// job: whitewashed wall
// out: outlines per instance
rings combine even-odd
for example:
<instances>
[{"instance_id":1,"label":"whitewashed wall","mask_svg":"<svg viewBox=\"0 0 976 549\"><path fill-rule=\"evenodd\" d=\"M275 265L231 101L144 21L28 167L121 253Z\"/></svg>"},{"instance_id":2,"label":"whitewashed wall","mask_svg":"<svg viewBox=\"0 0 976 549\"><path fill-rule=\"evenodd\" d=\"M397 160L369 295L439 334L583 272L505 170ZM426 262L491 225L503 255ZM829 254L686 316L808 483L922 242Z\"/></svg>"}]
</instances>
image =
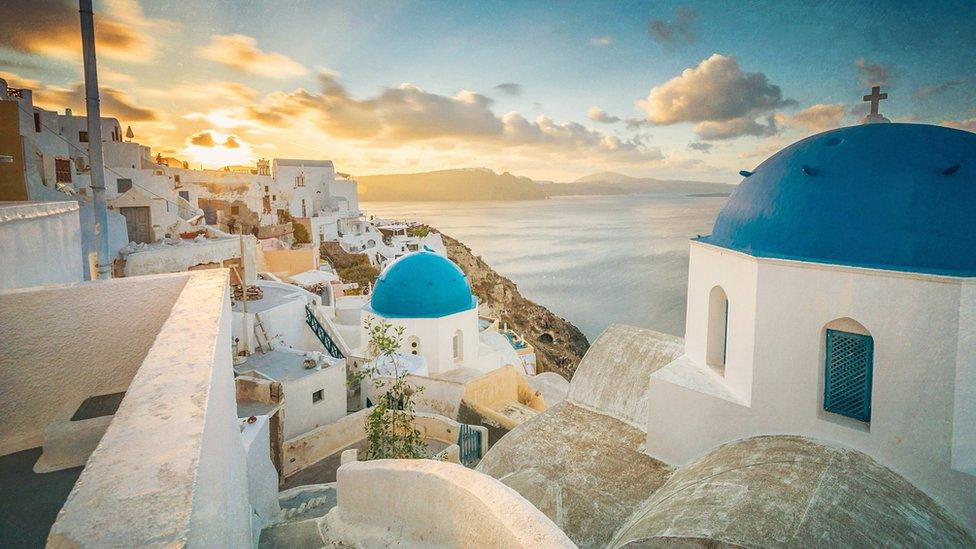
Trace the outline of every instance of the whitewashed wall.
<instances>
[{"instance_id":1,"label":"whitewashed wall","mask_svg":"<svg viewBox=\"0 0 976 549\"><path fill-rule=\"evenodd\" d=\"M83 262L78 202L0 203L0 290L39 285L79 282L84 280Z\"/></svg>"},{"instance_id":2,"label":"whitewashed wall","mask_svg":"<svg viewBox=\"0 0 976 549\"><path fill-rule=\"evenodd\" d=\"M41 445L44 430L66 401L125 390L142 361L186 282L186 275L137 279L117 279L96 283L41 287L0 292L0 370L0 451L4 454Z\"/></svg>"},{"instance_id":3,"label":"whitewashed wall","mask_svg":"<svg viewBox=\"0 0 976 549\"><path fill-rule=\"evenodd\" d=\"M479 356L479 337L476 307L469 310L438 318L390 318L385 320L395 326L403 326L404 330L401 352L409 355L413 349L410 345L411 337L419 340L420 355L425 359L430 375L436 375L463 366L487 371L501 366L501 357L496 353L495 361L482 361ZM455 331L460 329L463 334L463 353L461 361L455 361L453 354L453 338ZM362 320L372 317L379 321L384 318L363 308ZM369 341L364 327L361 336L361 342Z\"/></svg>"},{"instance_id":4,"label":"whitewashed wall","mask_svg":"<svg viewBox=\"0 0 976 549\"><path fill-rule=\"evenodd\" d=\"M299 436L314 429L334 422L345 416L347 407L346 396L346 365L342 363L315 371L296 379L283 380L284 408L284 436L286 440ZM323 400L313 403L312 395L317 390L323 390Z\"/></svg>"},{"instance_id":5,"label":"whitewashed wall","mask_svg":"<svg viewBox=\"0 0 976 549\"><path fill-rule=\"evenodd\" d=\"M958 359L972 352L959 350L960 333L971 339L972 325L959 325L961 279L763 259L693 243L689 290L705 288L695 282L735 273L745 281L732 282L727 290L730 298L729 357L725 376L732 378L735 367L750 367L739 362L738 349L753 347L751 399L743 405L661 379L660 372L653 374L648 394L649 403L647 453L673 464L682 464L723 442L760 434L789 433L833 441L860 450L903 475L976 529L976 478L952 469L953 414L967 414L954 408ZM872 414L870 425L825 412L822 405L825 326L832 321L849 317L865 326L874 339ZM688 327L688 358L704 369L693 350L700 345L704 311L689 294ZM735 314L738 288L756 286L754 324L739 326L745 319ZM753 341L739 342L748 333Z\"/></svg>"}]
</instances>

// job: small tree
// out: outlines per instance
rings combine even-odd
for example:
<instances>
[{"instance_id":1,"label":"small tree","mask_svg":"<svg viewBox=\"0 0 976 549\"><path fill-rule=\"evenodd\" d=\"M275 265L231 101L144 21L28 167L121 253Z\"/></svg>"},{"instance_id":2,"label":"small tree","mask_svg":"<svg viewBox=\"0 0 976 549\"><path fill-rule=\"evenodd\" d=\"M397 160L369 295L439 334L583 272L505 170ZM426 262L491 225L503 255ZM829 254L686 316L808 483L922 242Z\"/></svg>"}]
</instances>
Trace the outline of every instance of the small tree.
<instances>
[{"instance_id":1,"label":"small tree","mask_svg":"<svg viewBox=\"0 0 976 549\"><path fill-rule=\"evenodd\" d=\"M373 361L352 376L355 382L370 378L377 389L382 395L367 418L365 428L368 445L365 454L366 459L414 459L426 457L427 447L421 433L414 425L415 411L413 396L421 392L423 387L415 389L407 383L408 371L400 366L398 352L402 342L404 329L401 325L396 327L385 321L376 322L371 316L364 321L369 339L368 352ZM392 372L382 372L377 362L392 366Z\"/></svg>"},{"instance_id":2,"label":"small tree","mask_svg":"<svg viewBox=\"0 0 976 549\"><path fill-rule=\"evenodd\" d=\"M304 244L311 243L311 238L309 233L306 227L301 223L294 220L291 224L293 229L293 237L296 244Z\"/></svg>"}]
</instances>

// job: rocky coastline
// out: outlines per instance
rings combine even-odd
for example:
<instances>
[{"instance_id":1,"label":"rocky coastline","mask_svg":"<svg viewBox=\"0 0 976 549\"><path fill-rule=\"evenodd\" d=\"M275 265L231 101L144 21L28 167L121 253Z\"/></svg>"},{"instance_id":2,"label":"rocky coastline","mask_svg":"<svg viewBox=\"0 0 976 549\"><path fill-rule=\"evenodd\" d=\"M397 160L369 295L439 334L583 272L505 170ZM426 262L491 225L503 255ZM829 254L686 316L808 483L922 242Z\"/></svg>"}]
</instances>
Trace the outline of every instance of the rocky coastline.
<instances>
[{"instance_id":1,"label":"rocky coastline","mask_svg":"<svg viewBox=\"0 0 976 549\"><path fill-rule=\"evenodd\" d=\"M536 350L538 372L552 371L570 380L583 356L589 348L589 343L585 335L569 321L555 314L546 308L522 296L514 282L493 270L481 257L477 256L463 243L441 232L448 255L466 274L474 292L480 302L488 304L494 314L525 338Z\"/></svg>"}]
</instances>

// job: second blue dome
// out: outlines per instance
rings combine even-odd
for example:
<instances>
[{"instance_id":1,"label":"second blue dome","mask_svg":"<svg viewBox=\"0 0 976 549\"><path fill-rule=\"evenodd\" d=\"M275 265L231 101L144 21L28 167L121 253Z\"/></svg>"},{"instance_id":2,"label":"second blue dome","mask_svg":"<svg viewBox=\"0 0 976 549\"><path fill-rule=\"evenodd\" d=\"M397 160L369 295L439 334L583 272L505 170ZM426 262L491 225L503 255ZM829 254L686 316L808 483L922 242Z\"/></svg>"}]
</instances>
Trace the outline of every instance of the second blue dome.
<instances>
[{"instance_id":1,"label":"second blue dome","mask_svg":"<svg viewBox=\"0 0 976 549\"><path fill-rule=\"evenodd\" d=\"M388 265L377 279L369 307L374 313L387 318L436 318L446 316L474 308L477 304L466 276L458 266L447 258L428 250L423 250L402 256Z\"/></svg>"}]
</instances>

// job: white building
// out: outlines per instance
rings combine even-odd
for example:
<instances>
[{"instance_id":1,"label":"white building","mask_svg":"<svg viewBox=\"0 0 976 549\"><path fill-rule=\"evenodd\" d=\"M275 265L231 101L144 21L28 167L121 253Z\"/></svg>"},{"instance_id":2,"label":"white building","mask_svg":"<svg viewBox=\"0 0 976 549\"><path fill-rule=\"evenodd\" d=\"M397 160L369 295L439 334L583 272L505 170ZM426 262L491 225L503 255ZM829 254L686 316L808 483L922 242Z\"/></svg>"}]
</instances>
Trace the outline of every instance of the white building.
<instances>
[{"instance_id":1,"label":"white building","mask_svg":"<svg viewBox=\"0 0 976 549\"><path fill-rule=\"evenodd\" d=\"M69 111L63 115L33 106L32 90L9 88L4 80L0 78L0 154L11 157L11 162L0 163L0 200L58 202L69 200L77 202L81 244L82 248L79 265L85 279L91 278L97 241L96 221L90 192L84 189L90 186L90 168L87 162L87 133L79 128L87 119L83 117L72 117ZM132 144L122 143L118 121L111 118L102 118L102 144L106 159L124 156L116 150ZM122 216L110 211L108 217L109 253L113 257L128 243L126 221Z\"/></svg>"},{"instance_id":2,"label":"white building","mask_svg":"<svg viewBox=\"0 0 976 549\"><path fill-rule=\"evenodd\" d=\"M346 362L344 357L332 357L310 324L320 303L320 298L294 285L269 281L258 281L257 286L262 291L261 298L247 301L234 300L232 305L235 355L239 357L234 367L238 373L280 384L283 397L284 438L289 439L340 419L346 415Z\"/></svg>"},{"instance_id":3,"label":"white building","mask_svg":"<svg viewBox=\"0 0 976 549\"><path fill-rule=\"evenodd\" d=\"M369 302L362 310L362 325L370 318L404 327L401 354L421 356L425 363L427 375L438 375L461 367L486 372L505 366L502 353L481 342L478 320L477 300L473 295L465 274L455 264L445 257L428 250L422 250L403 256L389 264L379 277ZM364 324L361 342L368 342Z\"/></svg>"},{"instance_id":4,"label":"white building","mask_svg":"<svg viewBox=\"0 0 976 549\"><path fill-rule=\"evenodd\" d=\"M716 220L713 233L691 242L685 347L682 357L652 374L648 395L646 453L670 464L682 464L725 442L762 434L794 434L835 442L866 453L905 477L976 530L976 234L972 227L976 205L976 134L937 126L881 123L837 129L807 138L777 153L746 176Z\"/></svg>"}]
</instances>

